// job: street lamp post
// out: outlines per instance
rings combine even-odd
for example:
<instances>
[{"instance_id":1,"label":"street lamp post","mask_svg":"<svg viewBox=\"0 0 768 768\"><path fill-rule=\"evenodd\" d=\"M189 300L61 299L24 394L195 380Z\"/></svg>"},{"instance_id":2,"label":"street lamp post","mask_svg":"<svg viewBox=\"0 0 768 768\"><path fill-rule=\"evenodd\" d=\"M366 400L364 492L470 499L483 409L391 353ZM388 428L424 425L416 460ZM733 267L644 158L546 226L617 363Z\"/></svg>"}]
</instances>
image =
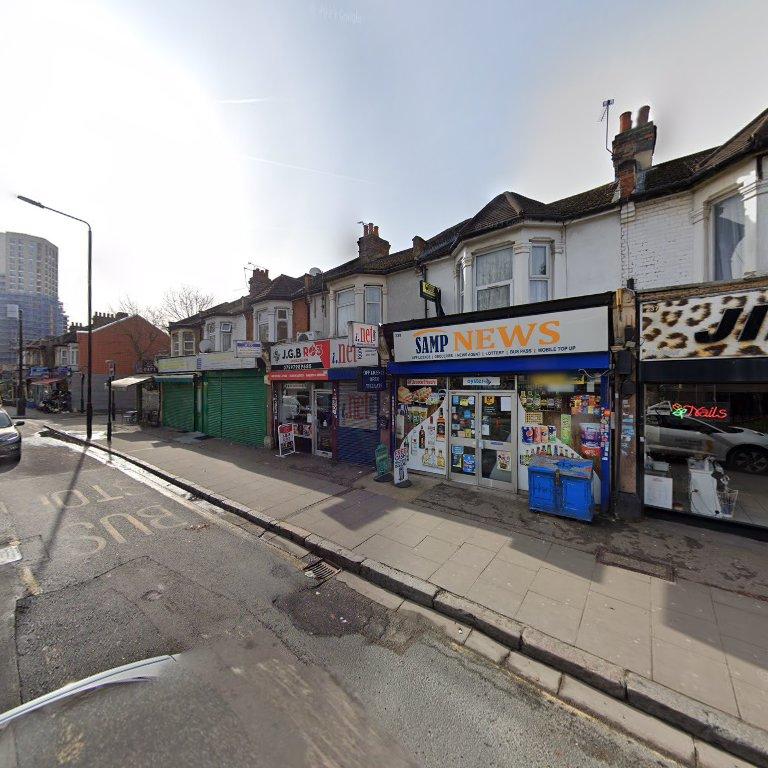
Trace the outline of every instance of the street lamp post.
<instances>
[{"instance_id":1,"label":"street lamp post","mask_svg":"<svg viewBox=\"0 0 768 768\"><path fill-rule=\"evenodd\" d=\"M23 311L20 305L18 308L18 336L19 340L18 361L18 368L19 386L16 412L18 416L24 416L26 412L26 402L23 381L23 350L24 346L23 339Z\"/></svg>"},{"instance_id":2,"label":"street lamp post","mask_svg":"<svg viewBox=\"0 0 768 768\"><path fill-rule=\"evenodd\" d=\"M87 371L86 416L86 432L87 440L91 440L92 434L93 411L92 406L92 319L92 228L88 222L72 215L45 205L39 202L17 194L18 199L24 202L58 214L77 221L86 225L88 230L87 297L88 327L87 348L88 352Z\"/></svg>"}]
</instances>

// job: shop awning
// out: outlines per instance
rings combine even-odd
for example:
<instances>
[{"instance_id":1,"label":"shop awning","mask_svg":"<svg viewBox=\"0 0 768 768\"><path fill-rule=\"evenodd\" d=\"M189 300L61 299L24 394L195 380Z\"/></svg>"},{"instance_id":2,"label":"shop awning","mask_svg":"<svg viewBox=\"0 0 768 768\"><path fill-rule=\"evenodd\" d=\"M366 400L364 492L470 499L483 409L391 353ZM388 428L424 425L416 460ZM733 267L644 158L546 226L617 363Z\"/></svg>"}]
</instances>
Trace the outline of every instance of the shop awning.
<instances>
[{"instance_id":1,"label":"shop awning","mask_svg":"<svg viewBox=\"0 0 768 768\"><path fill-rule=\"evenodd\" d=\"M138 375L121 378L113 381L111 385L113 389L123 389L140 384L153 378L153 374L145 374L141 375Z\"/></svg>"},{"instance_id":2,"label":"shop awning","mask_svg":"<svg viewBox=\"0 0 768 768\"><path fill-rule=\"evenodd\" d=\"M195 378L195 374L189 373L191 374L180 374L158 375L154 375L155 380L161 383L192 383Z\"/></svg>"},{"instance_id":3,"label":"shop awning","mask_svg":"<svg viewBox=\"0 0 768 768\"><path fill-rule=\"evenodd\" d=\"M30 380L30 386L40 385L40 386L53 384L58 383L66 379L63 377L56 377L54 378L50 378L36 379Z\"/></svg>"}]
</instances>

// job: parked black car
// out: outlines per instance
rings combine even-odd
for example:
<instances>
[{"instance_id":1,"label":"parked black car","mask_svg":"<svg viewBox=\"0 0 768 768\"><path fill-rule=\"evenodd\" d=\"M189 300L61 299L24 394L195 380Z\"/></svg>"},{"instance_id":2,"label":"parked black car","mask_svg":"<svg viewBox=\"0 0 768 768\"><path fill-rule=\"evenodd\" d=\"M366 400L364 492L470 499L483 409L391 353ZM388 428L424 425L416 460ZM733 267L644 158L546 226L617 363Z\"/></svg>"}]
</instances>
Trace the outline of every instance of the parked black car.
<instances>
[{"instance_id":1,"label":"parked black car","mask_svg":"<svg viewBox=\"0 0 768 768\"><path fill-rule=\"evenodd\" d=\"M25 423L22 421L13 422L5 410L0 409L0 459L11 458L17 460L21 458L22 435L18 428Z\"/></svg>"}]
</instances>

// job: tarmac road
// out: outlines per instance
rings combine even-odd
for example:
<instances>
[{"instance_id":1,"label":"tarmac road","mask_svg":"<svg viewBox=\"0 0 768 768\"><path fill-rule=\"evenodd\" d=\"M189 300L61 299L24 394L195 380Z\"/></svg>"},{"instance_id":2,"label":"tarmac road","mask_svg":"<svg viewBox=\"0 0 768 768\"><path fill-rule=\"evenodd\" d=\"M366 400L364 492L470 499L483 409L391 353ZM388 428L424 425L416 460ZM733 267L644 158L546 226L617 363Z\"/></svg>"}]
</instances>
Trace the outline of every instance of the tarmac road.
<instances>
[{"instance_id":1,"label":"tarmac road","mask_svg":"<svg viewBox=\"0 0 768 768\"><path fill-rule=\"evenodd\" d=\"M27 424L21 464L0 466L0 537L19 541L23 560L0 568L0 711L74 681L123 664L165 654L178 654L157 682L123 684L32 715L0 735L0 763L16 754L18 765L331 765L418 765L445 768L472 766L647 766L672 764L604 725L566 709L465 650L457 647L415 615L392 611L359 595L334 578L319 585L301 572L299 562L257 538L260 529L236 517L184 499L49 438L34 436L39 425Z\"/></svg>"}]
</instances>

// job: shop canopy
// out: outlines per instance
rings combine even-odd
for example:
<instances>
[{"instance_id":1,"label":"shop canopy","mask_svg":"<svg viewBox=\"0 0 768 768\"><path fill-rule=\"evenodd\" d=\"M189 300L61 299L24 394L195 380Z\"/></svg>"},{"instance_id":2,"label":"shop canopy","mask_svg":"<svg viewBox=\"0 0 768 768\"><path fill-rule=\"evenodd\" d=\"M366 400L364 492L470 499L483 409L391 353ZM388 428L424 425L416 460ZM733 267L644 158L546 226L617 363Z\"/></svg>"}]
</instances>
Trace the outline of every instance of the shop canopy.
<instances>
[{"instance_id":1,"label":"shop canopy","mask_svg":"<svg viewBox=\"0 0 768 768\"><path fill-rule=\"evenodd\" d=\"M46 386L64 381L66 379L63 377L57 377L53 378L49 378L37 379L30 380L30 385L35 386Z\"/></svg>"},{"instance_id":2,"label":"shop canopy","mask_svg":"<svg viewBox=\"0 0 768 768\"><path fill-rule=\"evenodd\" d=\"M146 374L144 375L138 375L126 377L112 381L111 385L113 389L125 389L129 387L141 384L153 378L153 374Z\"/></svg>"}]
</instances>

